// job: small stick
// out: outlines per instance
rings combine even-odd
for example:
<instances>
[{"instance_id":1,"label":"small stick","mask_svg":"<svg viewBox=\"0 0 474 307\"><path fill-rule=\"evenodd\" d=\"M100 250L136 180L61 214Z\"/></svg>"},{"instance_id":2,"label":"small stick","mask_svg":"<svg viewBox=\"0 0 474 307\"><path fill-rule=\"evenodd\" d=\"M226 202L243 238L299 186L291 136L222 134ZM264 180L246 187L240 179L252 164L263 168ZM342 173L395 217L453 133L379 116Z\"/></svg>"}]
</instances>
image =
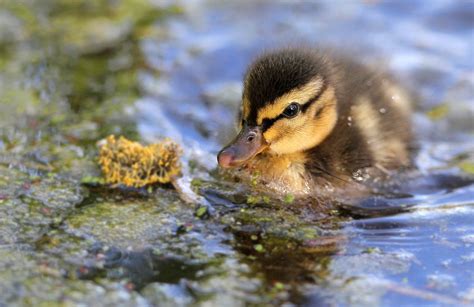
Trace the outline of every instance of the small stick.
<instances>
[{"instance_id":1,"label":"small stick","mask_svg":"<svg viewBox=\"0 0 474 307\"><path fill-rule=\"evenodd\" d=\"M196 194L190 187L190 182L182 177L179 178L175 176L171 179L171 183L179 195L182 200L188 204L195 205L195 204L199 204L207 206L211 206L210 205L205 198L201 196Z\"/></svg>"}]
</instances>

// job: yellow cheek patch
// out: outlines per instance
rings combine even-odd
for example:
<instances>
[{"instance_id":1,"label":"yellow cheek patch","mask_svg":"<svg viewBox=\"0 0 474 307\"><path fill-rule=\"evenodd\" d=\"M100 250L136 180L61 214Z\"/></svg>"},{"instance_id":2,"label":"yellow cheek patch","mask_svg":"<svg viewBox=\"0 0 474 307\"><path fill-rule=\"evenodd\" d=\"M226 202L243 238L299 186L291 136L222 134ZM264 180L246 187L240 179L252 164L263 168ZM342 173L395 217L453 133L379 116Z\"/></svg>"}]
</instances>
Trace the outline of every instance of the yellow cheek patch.
<instances>
[{"instance_id":1,"label":"yellow cheek patch","mask_svg":"<svg viewBox=\"0 0 474 307\"><path fill-rule=\"evenodd\" d=\"M295 102L303 104L313 97L321 90L323 86L323 82L320 77L316 77L311 80L307 83L301 87L294 89L278 98L273 102L258 111L257 122L258 125L262 124L263 119L267 118L270 119L275 118L280 115L283 111L290 103Z\"/></svg>"},{"instance_id":2,"label":"yellow cheek patch","mask_svg":"<svg viewBox=\"0 0 474 307\"><path fill-rule=\"evenodd\" d=\"M270 150L277 154L282 154L293 153L315 147L327 137L333 129L337 121L337 111L334 88L328 87L317 102L313 105L304 113L292 119L282 119L278 121L264 133L264 138L270 145ZM317 118L314 116L319 109L321 112Z\"/></svg>"},{"instance_id":3,"label":"yellow cheek patch","mask_svg":"<svg viewBox=\"0 0 474 307\"><path fill-rule=\"evenodd\" d=\"M275 143L284 138L296 132L290 130L299 129L296 127L301 127L305 126L306 118L302 116L291 119L282 119L276 122L266 131L263 134L266 141L271 144Z\"/></svg>"}]
</instances>

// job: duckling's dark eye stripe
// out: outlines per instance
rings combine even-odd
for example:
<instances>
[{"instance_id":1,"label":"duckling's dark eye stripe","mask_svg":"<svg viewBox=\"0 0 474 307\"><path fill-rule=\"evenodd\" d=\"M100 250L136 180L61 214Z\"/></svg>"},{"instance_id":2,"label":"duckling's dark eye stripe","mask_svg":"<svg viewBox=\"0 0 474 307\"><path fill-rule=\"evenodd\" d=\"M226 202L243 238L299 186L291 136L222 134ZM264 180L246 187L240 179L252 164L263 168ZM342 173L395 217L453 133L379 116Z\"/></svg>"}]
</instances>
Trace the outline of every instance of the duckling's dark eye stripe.
<instances>
[{"instance_id":1,"label":"duckling's dark eye stripe","mask_svg":"<svg viewBox=\"0 0 474 307\"><path fill-rule=\"evenodd\" d=\"M262 121L262 132L264 132L270 128L274 123L280 119L285 118L287 118L282 114L281 114L275 118L270 119L268 118L264 118Z\"/></svg>"},{"instance_id":2,"label":"duckling's dark eye stripe","mask_svg":"<svg viewBox=\"0 0 474 307\"><path fill-rule=\"evenodd\" d=\"M309 99L306 103L301 106L301 110L303 113L315 102L319 100L319 99L326 90L327 89L327 85L328 84L324 83L323 84L320 91L315 95ZM283 113L278 116L274 118L270 119L265 117L262 121L262 132L264 132L270 128L275 122L283 118L287 118L286 117Z\"/></svg>"},{"instance_id":3,"label":"duckling's dark eye stripe","mask_svg":"<svg viewBox=\"0 0 474 307\"><path fill-rule=\"evenodd\" d=\"M321 87L320 91L318 91L318 93L312 97L305 103L302 105L301 110L304 114L308 108L314 103L319 100L324 92L325 92L327 88L327 84L328 83L324 82Z\"/></svg>"}]
</instances>

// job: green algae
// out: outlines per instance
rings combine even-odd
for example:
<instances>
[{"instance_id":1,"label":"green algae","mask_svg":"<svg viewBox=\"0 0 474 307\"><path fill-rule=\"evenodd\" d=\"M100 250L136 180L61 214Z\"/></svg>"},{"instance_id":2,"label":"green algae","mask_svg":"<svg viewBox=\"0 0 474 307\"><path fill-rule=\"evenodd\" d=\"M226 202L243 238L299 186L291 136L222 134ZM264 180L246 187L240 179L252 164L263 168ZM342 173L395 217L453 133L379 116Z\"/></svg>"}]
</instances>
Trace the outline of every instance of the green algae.
<instances>
[{"instance_id":1,"label":"green algae","mask_svg":"<svg viewBox=\"0 0 474 307\"><path fill-rule=\"evenodd\" d=\"M286 194L284 198L284 202L288 204L292 204L294 202L295 196L291 194Z\"/></svg>"},{"instance_id":2,"label":"green algae","mask_svg":"<svg viewBox=\"0 0 474 307\"><path fill-rule=\"evenodd\" d=\"M474 175L474 163L468 162L467 161L459 164L459 168L463 171L468 174Z\"/></svg>"},{"instance_id":3,"label":"green algae","mask_svg":"<svg viewBox=\"0 0 474 307\"><path fill-rule=\"evenodd\" d=\"M265 252L265 249L262 244L256 244L253 246L254 248L257 252L261 253Z\"/></svg>"},{"instance_id":4,"label":"green algae","mask_svg":"<svg viewBox=\"0 0 474 307\"><path fill-rule=\"evenodd\" d=\"M196 209L195 215L199 218L204 218L208 213L208 208L204 206L200 206L202 207L198 207L197 211Z\"/></svg>"},{"instance_id":5,"label":"green algae","mask_svg":"<svg viewBox=\"0 0 474 307\"><path fill-rule=\"evenodd\" d=\"M7 248L4 247L0 249L0 254L2 261L0 264L1 271L0 276L0 290L2 294L0 301L1 304L51 306L58 306L84 304L95 304L98 300L112 304L136 304L140 302L140 298L137 294L128 292L124 287L113 287L110 283L107 285L98 285L92 282L77 280L67 277L67 271L72 268L54 259L45 254L34 252L28 248L11 247ZM107 296L103 296L107 291Z\"/></svg>"},{"instance_id":6,"label":"green algae","mask_svg":"<svg viewBox=\"0 0 474 307\"><path fill-rule=\"evenodd\" d=\"M39 180L35 179L31 181L29 176L17 170L0 166L0 177L9 180L0 185L2 196L4 200L0 207L0 230L4 235L0 240L1 244L14 243L32 243L40 237L53 225L57 225L66 216L73 210L76 205L82 202L83 192L82 188L73 183L56 179L47 178ZM11 180L15 177L15 181Z\"/></svg>"},{"instance_id":7,"label":"green algae","mask_svg":"<svg viewBox=\"0 0 474 307\"><path fill-rule=\"evenodd\" d=\"M32 114L37 129L47 125L49 131L56 130L54 134L44 133L40 143L52 142L52 138L87 144L91 144L111 133L121 134L130 137L137 136L133 121L123 114L123 109L137 99L140 91L137 78L138 68L143 66L143 57L138 47L138 40L146 34L151 23L178 11L174 6L165 9L152 6L141 1L130 1L120 1L113 5L108 1L98 1L98 4L92 4L87 1L48 1L41 4L34 2L22 5L14 1L5 1L3 8L18 19L25 34L19 38L18 45L26 45L35 48L34 55L23 56L23 53L10 53L7 70L0 75L0 79L5 79L4 87L0 86L2 104L0 113L9 115L2 123L7 125L11 119L23 113ZM37 82L27 86L10 80L36 78ZM14 124L27 133L29 123L17 119ZM45 25L40 22L45 19L49 20ZM85 127L84 133L79 132Z\"/></svg>"},{"instance_id":8,"label":"green algae","mask_svg":"<svg viewBox=\"0 0 474 307\"><path fill-rule=\"evenodd\" d=\"M20 3L16 1L3 1L0 11L9 15L12 22L18 22L17 36L0 41L1 58L0 91L0 247L2 274L0 292L4 293L0 299L0 304L39 305L61 305L94 304L99 301L112 305L129 305L144 304L144 299L136 292L131 292L119 281L101 280L101 284L76 279L74 272L84 252L99 240L118 244L127 240L140 242L142 232L156 228L148 222L147 228L138 228L140 221L131 221L133 206L125 205L119 208L128 209L121 219L113 213L120 212L108 203L94 208L97 219L91 225L82 214L76 214L79 207L87 203L89 191L80 183L97 183L94 179L98 172L95 162L95 144L100 138L113 132L131 137L136 136L135 123L123 111L138 98L140 90L137 77L138 69L146 69L141 52L138 47L138 40L148 35L149 25L166 16L177 13L176 8L165 9L151 6L144 1L120 1L113 5L108 1L49 1ZM156 210L156 204L150 202L140 207L140 214L145 216ZM122 227L138 230L135 234L108 233ZM101 224L101 218L108 219L108 224ZM16 249L25 245L26 251ZM103 230L107 235L95 234Z\"/></svg>"},{"instance_id":9,"label":"green algae","mask_svg":"<svg viewBox=\"0 0 474 307\"><path fill-rule=\"evenodd\" d=\"M445 103L437 106L426 112L426 114L430 119L435 121L440 120L446 117L449 112L449 107L447 103Z\"/></svg>"}]
</instances>

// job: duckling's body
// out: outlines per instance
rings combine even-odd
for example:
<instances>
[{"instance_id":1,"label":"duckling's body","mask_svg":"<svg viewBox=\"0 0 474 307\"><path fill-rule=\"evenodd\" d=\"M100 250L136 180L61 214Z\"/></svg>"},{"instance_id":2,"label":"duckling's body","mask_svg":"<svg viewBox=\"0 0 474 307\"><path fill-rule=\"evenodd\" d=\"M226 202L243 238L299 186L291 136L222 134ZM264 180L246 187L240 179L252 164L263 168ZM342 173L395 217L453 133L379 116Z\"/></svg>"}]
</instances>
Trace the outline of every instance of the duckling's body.
<instances>
[{"instance_id":1,"label":"duckling's body","mask_svg":"<svg viewBox=\"0 0 474 307\"><path fill-rule=\"evenodd\" d=\"M285 49L264 54L250 66L246 74L244 84L241 132L233 142L219 153L218 160L222 167L242 166L259 173L263 181L283 191L298 194L307 193L324 186L345 186L363 179L364 175L377 176L411 166L412 137L410 121L410 103L407 95L386 76L376 73L361 65L344 59L330 59L317 51L304 49Z\"/></svg>"}]
</instances>

